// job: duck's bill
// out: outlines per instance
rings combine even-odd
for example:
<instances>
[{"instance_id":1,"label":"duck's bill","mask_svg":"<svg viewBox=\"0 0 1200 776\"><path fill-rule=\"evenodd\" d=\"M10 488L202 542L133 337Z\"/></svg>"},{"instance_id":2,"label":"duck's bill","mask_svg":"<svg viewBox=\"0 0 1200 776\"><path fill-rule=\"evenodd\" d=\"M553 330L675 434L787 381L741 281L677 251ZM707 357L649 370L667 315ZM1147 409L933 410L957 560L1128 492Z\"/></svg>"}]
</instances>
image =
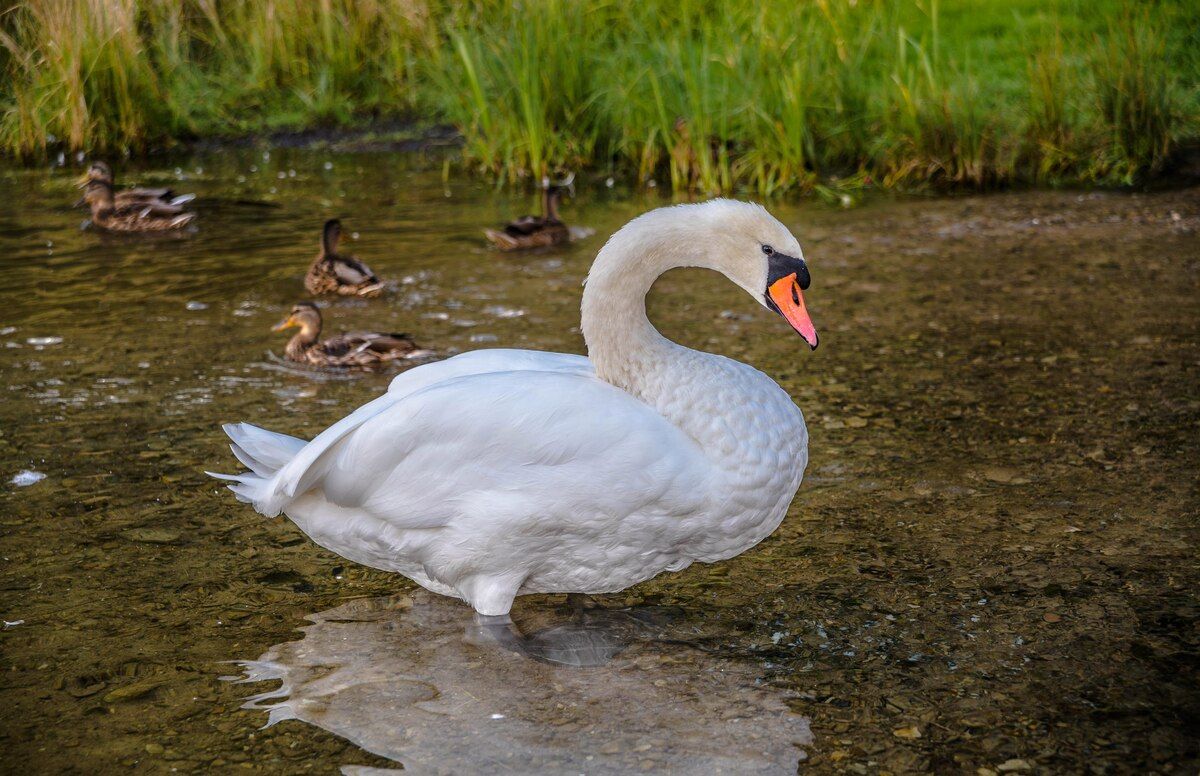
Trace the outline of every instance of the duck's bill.
<instances>
[{"instance_id":1,"label":"duck's bill","mask_svg":"<svg viewBox=\"0 0 1200 776\"><path fill-rule=\"evenodd\" d=\"M792 273L778 280L769 287L768 295L775 308L814 351L817 347L819 340L815 327L806 309L801 289L796 274Z\"/></svg>"},{"instance_id":2,"label":"duck's bill","mask_svg":"<svg viewBox=\"0 0 1200 776\"><path fill-rule=\"evenodd\" d=\"M290 316L272 327L272 331L282 331L295 326L299 325L292 316Z\"/></svg>"},{"instance_id":3,"label":"duck's bill","mask_svg":"<svg viewBox=\"0 0 1200 776\"><path fill-rule=\"evenodd\" d=\"M91 181L90 177L86 174L84 174L75 181L77 188L83 188L87 186Z\"/></svg>"}]
</instances>

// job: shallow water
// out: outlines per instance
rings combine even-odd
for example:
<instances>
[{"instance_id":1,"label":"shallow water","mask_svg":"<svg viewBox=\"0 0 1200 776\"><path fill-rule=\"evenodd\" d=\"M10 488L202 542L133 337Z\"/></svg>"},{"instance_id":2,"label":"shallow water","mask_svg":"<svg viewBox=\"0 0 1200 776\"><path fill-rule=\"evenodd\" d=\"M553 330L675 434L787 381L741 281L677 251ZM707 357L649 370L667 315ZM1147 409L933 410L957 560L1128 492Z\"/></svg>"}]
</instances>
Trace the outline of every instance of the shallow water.
<instances>
[{"instance_id":1,"label":"shallow water","mask_svg":"<svg viewBox=\"0 0 1200 776\"><path fill-rule=\"evenodd\" d=\"M1195 190L1131 195L1041 193L873 203L849 212L811 205L772 208L798 235L814 270L808 299L823 345L813 354L782 324L720 278L700 271L674 271L657 286L650 310L665 334L757 365L786 387L806 411L812 462L804 485L781 529L751 553L711 566L700 566L600 599L606 606L669 606L694 626L683 646L639 642L637 653L681 660L700 679L724 670L731 704L812 720L803 769L816 772L1195 770L1200 715L1196 456L1200 429L1200 198ZM111 237L80 229L72 170L0 170L0 531L2 531L2 740L6 764L50 773L137 770L335 772L339 766L401 767L350 742L369 734L292 720L259 731L268 715L240 707L255 693L273 689L219 681L235 661L291 652L306 618L413 592L407 581L346 562L314 546L286 521L261 519L201 473L233 466L219 423L245 420L308 437L383 390L389 374L322 376L279 363L285 339L268 329L304 293L301 275L315 251L321 221L341 216L351 249L393 283L384 300L328 302L326 326L407 331L442 356L475 347L511 346L579 352L579 285L604 237L659 199L585 183L563 212L597 231L562 250L504 256L485 249L480 229L535 206L534 195L510 195L470 180L443 182L437 164L397 155L238 150L152 164L135 172L197 193L200 217L195 232L180 237ZM553 715L531 714L524 720L532 748L557 739ZM562 598L531 596L520 604L530 618L557 608ZM437 692L470 688L443 662ZM600 756L603 744L582 741L571 756ZM403 760L404 746L367 747ZM412 641L399 640L389 658L403 658ZM501 677L505 655L483 663Z\"/></svg>"},{"instance_id":2,"label":"shallow water","mask_svg":"<svg viewBox=\"0 0 1200 776\"><path fill-rule=\"evenodd\" d=\"M712 634L680 614L648 608L591 612L563 621L547 620L544 601L518 603L513 617L532 642L560 638L567 632L597 634L623 647L601 665L585 668L563 666L496 649L476 635L465 639L462 605L423 591L415 595L356 600L310 617L302 640L274 646L257 660L243 662L243 683L279 680L282 685L252 698L245 707L268 711L270 724L296 718L346 737L367 750L403 762L405 772L450 775L486 769L493 772L615 774L644 771L717 774L794 774L811 736L807 720L790 710L777 689L758 687L758 672L750 663L713 656L697 645Z\"/></svg>"}]
</instances>

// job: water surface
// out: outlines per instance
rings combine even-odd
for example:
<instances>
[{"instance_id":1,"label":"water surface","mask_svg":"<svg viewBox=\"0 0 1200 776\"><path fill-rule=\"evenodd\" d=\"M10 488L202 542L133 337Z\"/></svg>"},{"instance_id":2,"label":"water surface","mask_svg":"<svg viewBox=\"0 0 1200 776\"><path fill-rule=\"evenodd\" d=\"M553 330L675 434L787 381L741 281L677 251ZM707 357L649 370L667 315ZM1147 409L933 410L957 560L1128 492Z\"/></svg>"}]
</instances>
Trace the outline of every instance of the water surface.
<instances>
[{"instance_id":1,"label":"water surface","mask_svg":"<svg viewBox=\"0 0 1200 776\"><path fill-rule=\"evenodd\" d=\"M422 591L415 595L360 599L311 616L301 640L274 646L256 660L243 662L243 684L279 680L280 686L253 697L245 707L268 711L270 725L295 718L341 735L369 751L403 763L404 772L451 775L486 769L493 772L618 774L634 772L794 774L812 737L807 721L784 704L788 693L759 685L759 670L750 663L712 655L701 646L711 635L704 623L659 607L591 611L556 621L542 597L524 600L514 609L514 619L531 640L544 641L571 634L600 634L621 648L601 665L584 668L565 666L501 650L476 634L463 638L469 622L459 603Z\"/></svg>"},{"instance_id":2,"label":"water surface","mask_svg":"<svg viewBox=\"0 0 1200 776\"><path fill-rule=\"evenodd\" d=\"M814 272L808 303L823 340L816 353L742 292L709 272L673 271L657 285L650 313L670 337L752 363L778 379L806 412L812 438L810 471L782 529L756 549L727 563L694 567L601 600L608 606L666 606L703 625L680 653L641 644L648 654L688 656L672 676L729 674L720 691L812 722L804 768L818 772L972 772L1018 760L1033 771L1164 770L1196 765L1197 675L1197 445L1200 427L1200 204L1195 190L1140 195L1063 192L873 203L850 212L809 205L772 208L799 236ZM584 181L563 214L597 233L563 249L510 257L486 249L480 229L535 207L536 199L426 170L421 160L397 155L237 150L118 169L142 182L171 181L199 195L198 229L180 237L112 237L81 229L72 169L0 169L0 391L0 499L3 737L6 760L29 772L178 771L334 772L343 765L396 769L398 748L356 746L354 732L291 720L260 731L268 714L241 708L250 695L274 688L219 682L236 661L268 656L344 607L414 591L406 580L354 565L314 546L286 521L260 518L201 473L234 466L218 423L242 419L307 438L385 389L388 374L321 376L279 364L284 339L268 330L297 299L325 217L342 217L349 247L392 283L383 300L328 302L328 328L405 330L442 355L483 346L579 351L579 285L605 236L659 200ZM556 739L551 719L533 717L531 746ZM521 602L531 612L555 609L562 599L538 596Z\"/></svg>"}]
</instances>

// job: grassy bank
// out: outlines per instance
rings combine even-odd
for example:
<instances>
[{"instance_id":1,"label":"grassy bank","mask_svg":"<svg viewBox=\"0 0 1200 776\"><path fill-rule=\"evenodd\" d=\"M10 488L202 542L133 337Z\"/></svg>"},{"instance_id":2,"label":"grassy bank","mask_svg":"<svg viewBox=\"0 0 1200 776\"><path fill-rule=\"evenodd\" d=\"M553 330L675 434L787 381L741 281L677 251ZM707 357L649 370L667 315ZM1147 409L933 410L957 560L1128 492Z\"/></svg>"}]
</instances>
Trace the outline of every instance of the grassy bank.
<instances>
[{"instance_id":1,"label":"grassy bank","mask_svg":"<svg viewBox=\"0 0 1200 776\"><path fill-rule=\"evenodd\" d=\"M29 0L2 17L0 150L27 156L55 146L98 152L142 150L186 138L330 125L354 125L382 115L413 114L455 124L465 137L462 163L514 181L560 168L602 170L706 193L745 188L762 195L832 186L941 184L978 187L1015 182L1129 182L1162 172L1179 143L1200 134L1200 9L1192 3L1046 0L762 0L757 4L674 0L549 0L440 3L423 0Z\"/></svg>"}]
</instances>

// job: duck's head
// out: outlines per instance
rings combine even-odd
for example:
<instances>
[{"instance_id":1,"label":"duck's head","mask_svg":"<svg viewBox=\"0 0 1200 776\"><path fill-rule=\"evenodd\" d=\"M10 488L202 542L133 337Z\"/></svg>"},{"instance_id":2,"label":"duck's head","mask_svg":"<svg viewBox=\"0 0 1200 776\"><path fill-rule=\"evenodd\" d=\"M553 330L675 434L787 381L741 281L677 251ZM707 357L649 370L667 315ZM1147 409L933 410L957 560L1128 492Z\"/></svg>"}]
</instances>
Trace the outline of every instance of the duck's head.
<instances>
[{"instance_id":1,"label":"duck's head","mask_svg":"<svg viewBox=\"0 0 1200 776\"><path fill-rule=\"evenodd\" d=\"M77 207L85 204L93 208L100 207L111 206L113 201L113 190L111 184L107 182L98 180L93 180L87 184L83 197L76 204Z\"/></svg>"},{"instance_id":2,"label":"duck's head","mask_svg":"<svg viewBox=\"0 0 1200 776\"><path fill-rule=\"evenodd\" d=\"M812 349L816 349L819 339L806 307L802 292L810 287L811 277L797 238L761 205L726 199L715 199L703 203L679 205L651 211L633 220L609 240L615 254L641 256L651 277L678 266L697 266L719 271L749 293L758 302L784 318Z\"/></svg>"},{"instance_id":3,"label":"duck's head","mask_svg":"<svg viewBox=\"0 0 1200 776\"><path fill-rule=\"evenodd\" d=\"M328 219L323 226L321 242L322 252L326 255L336 254L340 241L342 230L340 219Z\"/></svg>"},{"instance_id":4,"label":"duck's head","mask_svg":"<svg viewBox=\"0 0 1200 776\"><path fill-rule=\"evenodd\" d=\"M555 181L548 176L543 176L542 181L542 188L547 191L553 194L560 195L565 192L574 197L575 189L574 184L575 176L575 172L570 172L565 177Z\"/></svg>"},{"instance_id":5,"label":"duck's head","mask_svg":"<svg viewBox=\"0 0 1200 776\"><path fill-rule=\"evenodd\" d=\"M557 181L552 181L547 175L542 178L542 186L544 193L544 214L554 220L559 220L557 207L564 194L574 197L575 193L574 183L575 175L573 171L568 176Z\"/></svg>"},{"instance_id":6,"label":"duck's head","mask_svg":"<svg viewBox=\"0 0 1200 776\"><path fill-rule=\"evenodd\" d=\"M77 180L77 185L82 188L93 182L104 182L111 185L113 182L113 174L111 168L105 162L96 160L92 162L85 173Z\"/></svg>"},{"instance_id":7,"label":"duck's head","mask_svg":"<svg viewBox=\"0 0 1200 776\"><path fill-rule=\"evenodd\" d=\"M314 336L321 330L322 318L318 307L310 302L300 302L293 306L288 316L272 328L273 331L281 331L295 327L301 328L301 334Z\"/></svg>"}]
</instances>

